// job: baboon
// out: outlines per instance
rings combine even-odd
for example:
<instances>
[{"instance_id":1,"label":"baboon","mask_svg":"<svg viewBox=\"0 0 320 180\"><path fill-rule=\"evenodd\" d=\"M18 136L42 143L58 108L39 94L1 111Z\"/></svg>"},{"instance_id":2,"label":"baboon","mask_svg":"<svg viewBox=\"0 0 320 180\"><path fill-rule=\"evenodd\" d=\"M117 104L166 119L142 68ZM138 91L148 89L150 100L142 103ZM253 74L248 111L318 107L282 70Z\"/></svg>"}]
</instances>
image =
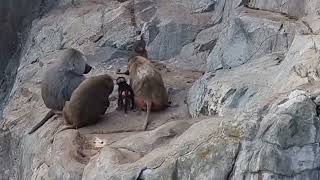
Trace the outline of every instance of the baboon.
<instances>
[{"instance_id":1,"label":"baboon","mask_svg":"<svg viewBox=\"0 0 320 180\"><path fill-rule=\"evenodd\" d=\"M70 126L61 130L73 128L80 128L86 125L92 124L98 121L108 108L110 104L109 100L109 96L112 92L114 87L113 79L109 75L106 74L88 78L81 83L75 90L72 95L69 101L66 102L63 111L63 116L66 123L70 125Z\"/></svg>"},{"instance_id":2,"label":"baboon","mask_svg":"<svg viewBox=\"0 0 320 180\"><path fill-rule=\"evenodd\" d=\"M145 58L148 58L148 56L146 48L146 44L142 35L139 35L139 40L136 40L133 44L133 53L129 56L128 61L129 64L130 59L135 57L136 56L141 56ZM129 71L128 70L124 72L120 72L122 71L119 69L117 69L116 74L120 74L129 75ZM137 33L139 34L142 32Z\"/></svg>"},{"instance_id":3,"label":"baboon","mask_svg":"<svg viewBox=\"0 0 320 180\"><path fill-rule=\"evenodd\" d=\"M150 111L155 111L162 110L169 106L167 93L161 74L147 58L140 56L136 56L129 59L128 68L130 83L134 93L135 106L147 111L146 118L143 127L144 130L146 130L148 124Z\"/></svg>"},{"instance_id":4,"label":"baboon","mask_svg":"<svg viewBox=\"0 0 320 180\"><path fill-rule=\"evenodd\" d=\"M118 86L118 110L122 110L124 107L124 112L127 113L128 106L131 110L134 109L134 94L132 89L130 85L128 84L127 83L125 78L123 77L118 77L116 80L116 82Z\"/></svg>"},{"instance_id":5,"label":"baboon","mask_svg":"<svg viewBox=\"0 0 320 180\"><path fill-rule=\"evenodd\" d=\"M146 43L144 39L142 34L140 34L139 37L139 39L135 41L133 45L133 49L134 53L133 54L129 59L132 57L137 56L142 56L148 59L148 54L146 48ZM158 70L162 70L167 68L166 67L164 64L154 61L150 61Z\"/></svg>"},{"instance_id":6,"label":"baboon","mask_svg":"<svg viewBox=\"0 0 320 180\"><path fill-rule=\"evenodd\" d=\"M140 39L134 42L133 46L133 50L136 55L142 56L146 58L148 58L148 54L146 48L146 44L144 39L142 35L140 35Z\"/></svg>"},{"instance_id":7,"label":"baboon","mask_svg":"<svg viewBox=\"0 0 320 180\"><path fill-rule=\"evenodd\" d=\"M91 71L92 67L86 63L86 59L82 53L75 49L69 48L63 52L61 57L52 67L48 69L43 78L41 84L41 95L45 105L47 108L51 109L47 114L37 125L33 127L29 133L30 134L37 130L39 128L55 114L59 114L63 109L65 102L70 100L71 95L81 82L85 80L85 76L82 74L86 74Z\"/></svg>"}]
</instances>

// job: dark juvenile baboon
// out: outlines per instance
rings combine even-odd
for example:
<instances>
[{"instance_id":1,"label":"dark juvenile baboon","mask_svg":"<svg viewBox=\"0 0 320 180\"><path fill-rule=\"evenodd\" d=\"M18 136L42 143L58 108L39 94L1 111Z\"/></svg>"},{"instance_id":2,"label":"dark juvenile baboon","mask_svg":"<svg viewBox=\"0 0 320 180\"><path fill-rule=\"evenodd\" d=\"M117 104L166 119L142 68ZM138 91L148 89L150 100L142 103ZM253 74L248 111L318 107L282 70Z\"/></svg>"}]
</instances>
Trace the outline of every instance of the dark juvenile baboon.
<instances>
[{"instance_id":1,"label":"dark juvenile baboon","mask_svg":"<svg viewBox=\"0 0 320 180\"><path fill-rule=\"evenodd\" d=\"M146 48L146 44L144 39L142 35L141 35L139 40L135 41L133 45L133 50L136 55L142 56L146 58L148 58L148 54Z\"/></svg>"},{"instance_id":2,"label":"dark juvenile baboon","mask_svg":"<svg viewBox=\"0 0 320 180\"><path fill-rule=\"evenodd\" d=\"M133 49L134 53L133 53L132 57L135 56L142 56L148 59L148 54L146 48L146 43L144 39L142 34L140 34L138 40L135 41L133 45ZM167 68L166 67L165 65L155 61L150 61L158 70L162 70ZM124 74L126 73L121 73Z\"/></svg>"},{"instance_id":3,"label":"dark juvenile baboon","mask_svg":"<svg viewBox=\"0 0 320 180\"><path fill-rule=\"evenodd\" d=\"M52 109L47 114L37 125L33 127L29 133L30 134L37 130L39 128L56 113L58 113L62 111L66 101L69 101L72 93L86 77L82 74L86 74L91 71L92 67L86 63L86 59L82 53L77 50L71 48L65 50L62 55L60 59L45 73L41 83L41 95L44 102L47 108Z\"/></svg>"},{"instance_id":4,"label":"dark juvenile baboon","mask_svg":"<svg viewBox=\"0 0 320 180\"><path fill-rule=\"evenodd\" d=\"M142 129L146 130L148 124L150 111L162 110L169 106L167 93L161 74L147 58L140 56L136 56L129 59L128 68L130 83L134 93L135 106L147 110L146 119Z\"/></svg>"},{"instance_id":5,"label":"dark juvenile baboon","mask_svg":"<svg viewBox=\"0 0 320 180\"><path fill-rule=\"evenodd\" d=\"M70 101L67 101L63 109L63 116L67 124L72 125L64 129L79 128L94 123L100 119L110 105L109 96L112 92L114 87L113 79L109 75L105 74L106 75L101 75L93 77L88 78L81 83L76 89L72 95Z\"/></svg>"},{"instance_id":6,"label":"dark juvenile baboon","mask_svg":"<svg viewBox=\"0 0 320 180\"><path fill-rule=\"evenodd\" d=\"M148 58L148 56L146 48L146 44L144 40L142 35L140 35L139 38L139 40L136 40L133 44L133 53L129 56L128 61L128 63L130 59L135 57L136 56L141 56L147 58ZM120 74L129 75L129 71L128 70L124 72L121 72L120 68L119 70L118 68L116 74Z\"/></svg>"},{"instance_id":7,"label":"dark juvenile baboon","mask_svg":"<svg viewBox=\"0 0 320 180\"><path fill-rule=\"evenodd\" d=\"M127 83L125 78L123 77L118 77L116 80L116 82L118 86L118 110L122 110L124 107L124 112L127 113L128 106L131 110L134 109L134 93L130 85L128 84Z\"/></svg>"}]
</instances>

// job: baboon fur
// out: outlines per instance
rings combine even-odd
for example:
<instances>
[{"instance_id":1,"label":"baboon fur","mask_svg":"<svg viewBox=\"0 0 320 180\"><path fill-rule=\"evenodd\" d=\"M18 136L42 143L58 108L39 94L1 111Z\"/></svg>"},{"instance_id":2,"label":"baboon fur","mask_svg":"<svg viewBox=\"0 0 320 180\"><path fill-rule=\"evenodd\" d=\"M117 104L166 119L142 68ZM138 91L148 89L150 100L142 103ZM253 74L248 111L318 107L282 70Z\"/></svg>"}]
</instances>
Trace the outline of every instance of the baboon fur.
<instances>
[{"instance_id":1,"label":"baboon fur","mask_svg":"<svg viewBox=\"0 0 320 180\"><path fill-rule=\"evenodd\" d=\"M137 56L130 58L128 64L128 68L130 83L134 93L135 106L147 111L147 116L144 124L144 128L146 130L149 119L149 115L150 111L157 111L165 109L168 105L168 96L161 74L147 58L140 56Z\"/></svg>"},{"instance_id":2,"label":"baboon fur","mask_svg":"<svg viewBox=\"0 0 320 180\"><path fill-rule=\"evenodd\" d=\"M54 66L50 68L45 74L43 79L41 83L41 95L45 105L49 108L58 111L62 111L65 102L70 100L71 95L73 92L85 78L84 74L88 73L92 68L86 63L86 59L82 53L74 49L71 48L64 51L61 57Z\"/></svg>"},{"instance_id":3,"label":"baboon fur","mask_svg":"<svg viewBox=\"0 0 320 180\"><path fill-rule=\"evenodd\" d=\"M113 79L109 75L106 74L92 77L91 77L83 81L74 92L71 97L70 101L67 101L63 110L63 116L67 124L71 125L72 128L79 128L97 122L106 111L110 104L109 100L109 96L112 92L114 87Z\"/></svg>"},{"instance_id":4,"label":"baboon fur","mask_svg":"<svg viewBox=\"0 0 320 180\"><path fill-rule=\"evenodd\" d=\"M135 41L133 45L133 50L136 55L142 56L146 58L148 58L148 54L146 48L146 43L143 37L144 36L140 36L140 40Z\"/></svg>"},{"instance_id":5,"label":"baboon fur","mask_svg":"<svg viewBox=\"0 0 320 180\"><path fill-rule=\"evenodd\" d=\"M134 95L133 91L131 87L127 82L125 77L119 77L116 79L116 83L118 86L118 105L117 109L120 110L124 109L124 112L127 113L127 109L130 108L131 110L134 109Z\"/></svg>"},{"instance_id":6,"label":"baboon fur","mask_svg":"<svg viewBox=\"0 0 320 180\"><path fill-rule=\"evenodd\" d=\"M70 98L73 92L85 78L84 74L90 73L92 67L86 63L86 59L82 53L72 48L67 48L69 49L64 50L61 56L54 65L45 72L44 76L41 83L41 95L44 102L47 108L51 109L47 114L37 125L33 127L29 133L30 134L37 130L39 128L55 114L61 112L63 109L65 102L70 100Z\"/></svg>"}]
</instances>

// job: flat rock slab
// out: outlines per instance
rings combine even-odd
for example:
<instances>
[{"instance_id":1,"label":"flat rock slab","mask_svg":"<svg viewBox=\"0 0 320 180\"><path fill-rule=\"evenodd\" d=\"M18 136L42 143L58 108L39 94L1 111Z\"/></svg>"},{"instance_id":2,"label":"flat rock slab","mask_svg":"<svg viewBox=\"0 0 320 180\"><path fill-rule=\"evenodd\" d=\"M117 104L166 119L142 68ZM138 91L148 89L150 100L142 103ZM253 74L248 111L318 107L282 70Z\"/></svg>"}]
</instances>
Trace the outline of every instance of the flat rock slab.
<instances>
[{"instance_id":1,"label":"flat rock slab","mask_svg":"<svg viewBox=\"0 0 320 180\"><path fill-rule=\"evenodd\" d=\"M168 89L169 97L171 102L171 106L166 109L162 111L156 112L151 112L148 130L154 129L168 122L178 120L185 120L190 118L185 100L186 99L182 97L186 97L189 89L195 80L201 76L201 72L190 71L174 69L170 69L166 68L163 64L157 63L156 67L162 72L164 81ZM146 117L146 112L138 110L130 111L129 109L127 114L125 114L124 111L116 111L115 109L117 101L111 102L111 107L101 120L96 124L78 129L81 134L103 134L124 132L141 130ZM114 92L113 96L117 96L117 91Z\"/></svg>"}]
</instances>

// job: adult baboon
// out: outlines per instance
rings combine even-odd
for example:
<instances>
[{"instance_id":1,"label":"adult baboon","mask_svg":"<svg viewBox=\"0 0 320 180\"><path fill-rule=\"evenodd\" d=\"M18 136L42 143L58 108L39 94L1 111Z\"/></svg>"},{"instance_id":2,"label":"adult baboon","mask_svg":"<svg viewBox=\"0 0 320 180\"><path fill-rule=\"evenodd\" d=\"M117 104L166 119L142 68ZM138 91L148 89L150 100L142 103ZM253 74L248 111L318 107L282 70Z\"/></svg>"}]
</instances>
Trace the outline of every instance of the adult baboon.
<instances>
[{"instance_id":1,"label":"adult baboon","mask_svg":"<svg viewBox=\"0 0 320 180\"><path fill-rule=\"evenodd\" d=\"M67 124L72 125L64 129L79 128L94 123L100 119L110 105L109 96L112 92L114 87L113 79L109 75L105 74L100 76L91 77L83 81L76 89L72 95L70 101L65 102L65 106L63 109L63 116Z\"/></svg>"},{"instance_id":2,"label":"adult baboon","mask_svg":"<svg viewBox=\"0 0 320 180\"><path fill-rule=\"evenodd\" d=\"M39 128L55 114L61 112L63 109L65 102L70 100L71 95L81 82L85 80L85 76L82 74L86 74L90 72L92 68L91 66L87 64L86 59L82 53L72 48L68 48L62 54L62 55L52 67L48 69L44 75L43 79L41 83L41 95L44 102L47 108L51 109L47 114L37 125L33 127L29 133L30 134L37 130Z\"/></svg>"},{"instance_id":3,"label":"adult baboon","mask_svg":"<svg viewBox=\"0 0 320 180\"><path fill-rule=\"evenodd\" d=\"M143 129L146 130L148 124L150 111L164 110L168 105L168 97L167 93L161 74L147 58L140 56L136 56L129 59L128 67L128 71L131 86L133 90L134 94L134 98L136 107L142 108L142 109L147 111L146 119L143 126Z\"/></svg>"}]
</instances>

